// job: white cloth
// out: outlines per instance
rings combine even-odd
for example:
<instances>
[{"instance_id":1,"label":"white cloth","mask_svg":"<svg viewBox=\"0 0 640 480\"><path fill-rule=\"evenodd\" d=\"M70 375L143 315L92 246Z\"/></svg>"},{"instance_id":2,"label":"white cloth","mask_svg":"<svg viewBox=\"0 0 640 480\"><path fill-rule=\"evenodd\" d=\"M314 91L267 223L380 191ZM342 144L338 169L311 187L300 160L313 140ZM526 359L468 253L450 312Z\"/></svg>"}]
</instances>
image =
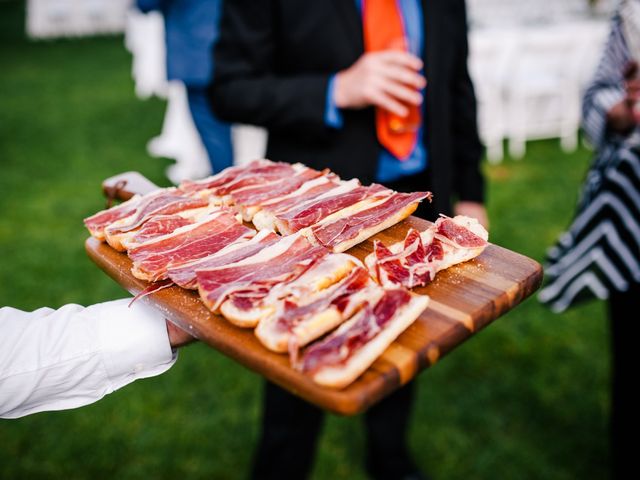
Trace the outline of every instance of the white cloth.
<instances>
[{"instance_id":1,"label":"white cloth","mask_svg":"<svg viewBox=\"0 0 640 480\"><path fill-rule=\"evenodd\" d=\"M164 318L158 311L138 301L129 308L130 298L84 307L72 304L66 305L57 310L42 308L32 312L26 312L9 307L0 308L0 418L15 418L42 411L69 409L93 403L108 394L138 379L161 374L175 363L178 354L171 349Z\"/></svg>"}]
</instances>

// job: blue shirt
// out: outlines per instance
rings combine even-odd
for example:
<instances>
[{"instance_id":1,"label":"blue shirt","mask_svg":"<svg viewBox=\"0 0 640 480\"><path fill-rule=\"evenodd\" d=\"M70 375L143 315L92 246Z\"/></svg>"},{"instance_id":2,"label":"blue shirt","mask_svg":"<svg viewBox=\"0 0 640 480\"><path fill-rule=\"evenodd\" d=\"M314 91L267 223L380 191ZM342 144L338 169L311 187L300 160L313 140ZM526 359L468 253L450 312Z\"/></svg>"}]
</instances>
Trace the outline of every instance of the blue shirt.
<instances>
[{"instance_id":1,"label":"blue shirt","mask_svg":"<svg viewBox=\"0 0 640 480\"><path fill-rule=\"evenodd\" d=\"M376 175L376 180L380 182L389 182L397 180L405 176L414 175L426 169L427 163L427 152L423 142L418 141L414 149L406 160L400 161L383 147L380 153ZM405 29L409 44L409 50L421 59L424 47L423 14L419 0L397 0L400 6ZM342 114L335 104L333 98L335 74L330 77L327 90L327 96L325 114L325 123L331 128L341 128L343 124ZM362 11L362 0L355 0L360 11ZM418 139L422 138L423 129L422 125L418 132Z\"/></svg>"},{"instance_id":2,"label":"blue shirt","mask_svg":"<svg viewBox=\"0 0 640 480\"><path fill-rule=\"evenodd\" d=\"M165 23L166 57L167 76L169 80L181 80L189 87L205 87L211 82L213 71L213 60L212 51L213 45L217 39L223 0L136 0L136 4L141 11L146 12L157 9L163 13Z\"/></svg>"}]
</instances>

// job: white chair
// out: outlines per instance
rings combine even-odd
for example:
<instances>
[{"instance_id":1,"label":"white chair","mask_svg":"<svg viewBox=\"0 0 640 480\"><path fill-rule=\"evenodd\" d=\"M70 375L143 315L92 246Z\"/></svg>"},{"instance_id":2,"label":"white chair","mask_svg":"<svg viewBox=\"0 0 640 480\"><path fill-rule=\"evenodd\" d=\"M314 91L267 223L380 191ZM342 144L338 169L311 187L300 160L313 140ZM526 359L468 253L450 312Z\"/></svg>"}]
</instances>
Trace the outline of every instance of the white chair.
<instances>
[{"instance_id":1,"label":"white chair","mask_svg":"<svg viewBox=\"0 0 640 480\"><path fill-rule=\"evenodd\" d=\"M232 126L232 140L234 159L234 164L239 165L247 163L253 160L265 157L268 134L265 128L251 125L237 124Z\"/></svg>"},{"instance_id":2,"label":"white chair","mask_svg":"<svg viewBox=\"0 0 640 480\"><path fill-rule=\"evenodd\" d=\"M130 7L134 0L28 0L27 7L27 34L33 38L48 38L64 36L80 36L122 32L125 24L125 13Z\"/></svg>"},{"instance_id":3,"label":"white chair","mask_svg":"<svg viewBox=\"0 0 640 480\"><path fill-rule=\"evenodd\" d=\"M523 33L517 43L517 52L511 65L506 92L508 104L507 113L509 152L515 158L521 158L525 152L525 145L527 140L559 137L564 151L573 151L577 146L577 138L580 120L581 93L579 75L580 43L570 28L563 25L558 28L543 28L529 29Z\"/></svg>"},{"instance_id":4,"label":"white chair","mask_svg":"<svg viewBox=\"0 0 640 480\"><path fill-rule=\"evenodd\" d=\"M505 29L478 29L470 32L469 37L470 54L469 59L469 68L476 93L478 108L478 123L480 136L486 147L488 161L492 163L499 163L503 157L503 141L507 134L506 107L504 99L504 87L507 80L507 71L513 51L513 34Z\"/></svg>"},{"instance_id":5,"label":"white chair","mask_svg":"<svg viewBox=\"0 0 640 480\"><path fill-rule=\"evenodd\" d=\"M161 98L166 98L168 89L166 65L166 51L164 29L164 20L162 14L154 11L144 14L136 9L132 9L127 12L126 18L125 45L132 53L132 74L135 84L135 91L138 98L145 99L155 95Z\"/></svg>"},{"instance_id":6,"label":"white chair","mask_svg":"<svg viewBox=\"0 0 640 480\"><path fill-rule=\"evenodd\" d=\"M157 157L172 158L176 160L175 164L168 167L166 173L168 178L176 184L183 180L203 178L211 173L211 169L207 152L196 128L189 108L185 86L181 81L169 81L167 104L161 134L148 142L147 149L150 155Z\"/></svg>"}]
</instances>

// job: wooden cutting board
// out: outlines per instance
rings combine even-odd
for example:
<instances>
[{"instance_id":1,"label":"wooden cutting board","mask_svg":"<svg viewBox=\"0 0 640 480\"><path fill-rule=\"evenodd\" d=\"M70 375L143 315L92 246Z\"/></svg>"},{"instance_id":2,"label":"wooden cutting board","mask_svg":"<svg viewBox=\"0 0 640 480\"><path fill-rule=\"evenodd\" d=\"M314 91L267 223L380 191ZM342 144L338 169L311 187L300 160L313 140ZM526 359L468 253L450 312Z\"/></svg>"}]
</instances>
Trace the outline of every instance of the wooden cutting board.
<instances>
[{"instance_id":1,"label":"wooden cutting board","mask_svg":"<svg viewBox=\"0 0 640 480\"><path fill-rule=\"evenodd\" d=\"M360 378L343 390L333 390L319 386L304 375L291 368L287 355L270 352L257 340L252 330L243 330L229 323L221 316L212 314L200 301L197 293L175 286L161 290L137 301L148 302L163 313L169 320L219 351L293 393L320 407L339 414L350 415L360 413L437 361L477 332L531 295L541 285L542 269L539 263L515 252L490 244L480 257L439 273L433 283L413 291L432 297L429 306L414 324L407 329ZM147 282L136 279L130 272L131 262L127 256L90 237L85 245L90 258L112 278L131 293L136 294L148 286ZM348 251L362 260L372 249L372 240L377 238L388 244L404 239L407 230L412 227L422 231L431 223L416 217L409 218L377 235Z\"/></svg>"}]
</instances>

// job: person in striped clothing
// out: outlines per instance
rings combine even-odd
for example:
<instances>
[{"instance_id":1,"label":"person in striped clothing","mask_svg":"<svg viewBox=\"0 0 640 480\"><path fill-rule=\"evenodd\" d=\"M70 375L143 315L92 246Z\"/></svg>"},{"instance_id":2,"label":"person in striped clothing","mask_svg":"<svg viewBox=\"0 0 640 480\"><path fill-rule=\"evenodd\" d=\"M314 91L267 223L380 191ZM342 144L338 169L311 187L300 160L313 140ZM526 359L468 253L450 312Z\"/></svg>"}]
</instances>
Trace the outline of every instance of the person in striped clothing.
<instances>
[{"instance_id":1,"label":"person in striped clothing","mask_svg":"<svg viewBox=\"0 0 640 480\"><path fill-rule=\"evenodd\" d=\"M588 298L607 299L611 326L612 348L612 388L611 421L613 478L621 478L630 470L631 446L626 439L634 438L631 428L637 415L633 409L638 394L631 394L627 384L632 374L631 350L632 332L640 310L640 67L640 0L624 0L614 16L609 37L602 58L583 99L583 130L597 151L584 182L574 219L569 228L549 251L545 268L546 282L539 295L539 300L558 313Z\"/></svg>"}]
</instances>

